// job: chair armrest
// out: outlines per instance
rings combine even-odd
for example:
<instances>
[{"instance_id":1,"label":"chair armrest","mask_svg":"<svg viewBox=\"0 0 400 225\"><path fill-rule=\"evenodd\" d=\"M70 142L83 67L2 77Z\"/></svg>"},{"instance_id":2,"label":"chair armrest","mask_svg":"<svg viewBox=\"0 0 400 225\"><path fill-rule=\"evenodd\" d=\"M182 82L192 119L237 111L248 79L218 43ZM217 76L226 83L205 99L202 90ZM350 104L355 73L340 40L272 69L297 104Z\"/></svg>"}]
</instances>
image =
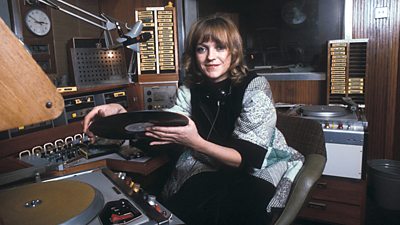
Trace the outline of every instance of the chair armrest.
<instances>
[{"instance_id":1,"label":"chair armrest","mask_svg":"<svg viewBox=\"0 0 400 225\"><path fill-rule=\"evenodd\" d=\"M275 223L275 225L290 225L296 218L314 185L321 176L325 166L326 161L326 157L322 155L318 154L310 154L306 156L304 165L296 177L291 189L291 193L284 209L282 213L279 217Z\"/></svg>"}]
</instances>

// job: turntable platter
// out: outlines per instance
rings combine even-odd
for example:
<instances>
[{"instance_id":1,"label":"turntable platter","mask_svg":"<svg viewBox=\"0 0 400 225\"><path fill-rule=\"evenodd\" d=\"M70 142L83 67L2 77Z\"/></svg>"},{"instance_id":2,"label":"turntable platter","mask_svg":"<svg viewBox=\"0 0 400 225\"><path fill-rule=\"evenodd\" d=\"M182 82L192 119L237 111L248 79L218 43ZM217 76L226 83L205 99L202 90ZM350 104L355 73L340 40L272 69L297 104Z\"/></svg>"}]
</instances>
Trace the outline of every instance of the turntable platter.
<instances>
[{"instance_id":1,"label":"turntable platter","mask_svg":"<svg viewBox=\"0 0 400 225\"><path fill-rule=\"evenodd\" d=\"M66 180L57 181L42 183L36 183L0 191L0 221L6 224L33 224L37 225L50 224L87 224L100 212L104 204L103 196L98 190L87 184L79 181Z\"/></svg>"},{"instance_id":2,"label":"turntable platter","mask_svg":"<svg viewBox=\"0 0 400 225\"><path fill-rule=\"evenodd\" d=\"M304 106L300 108L300 112L302 116L321 117L337 117L346 115L349 112L343 107L337 106L317 105L311 105L307 106Z\"/></svg>"}]
</instances>

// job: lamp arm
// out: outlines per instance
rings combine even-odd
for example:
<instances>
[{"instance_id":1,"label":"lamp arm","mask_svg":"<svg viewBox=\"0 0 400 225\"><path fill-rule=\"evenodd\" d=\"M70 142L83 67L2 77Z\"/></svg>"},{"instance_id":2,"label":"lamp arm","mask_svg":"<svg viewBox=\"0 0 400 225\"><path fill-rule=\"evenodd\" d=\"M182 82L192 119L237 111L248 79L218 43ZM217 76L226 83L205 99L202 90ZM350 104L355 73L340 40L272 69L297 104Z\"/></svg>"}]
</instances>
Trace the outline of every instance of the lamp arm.
<instances>
[{"instance_id":1,"label":"lamp arm","mask_svg":"<svg viewBox=\"0 0 400 225\"><path fill-rule=\"evenodd\" d=\"M98 27L104 30L109 31L115 29L116 29L116 27L115 23L110 21L107 17L102 14L102 17L97 16L76 6L64 1L60 0L54 0L57 2L65 5L75 10L87 15L104 23L105 25L97 23L92 20L86 18L68 10L61 7L52 1L50 0L38 0L38 2L42 3L62 12L86 22Z\"/></svg>"},{"instance_id":2,"label":"lamp arm","mask_svg":"<svg viewBox=\"0 0 400 225\"><path fill-rule=\"evenodd\" d=\"M142 21L138 21L130 28L125 24L128 31L126 34L122 31L120 24L116 19L111 18L107 16L103 13L99 16L93 14L74 5L69 3L62 0L24 0L29 4L34 4L41 3L46 5L56 10L60 10L62 12L93 25L104 30L104 34L106 42L106 46L108 49L111 45L114 49L116 47L120 47L121 45L114 46L111 36L110 31L116 29L118 33L119 37L116 41L126 47L135 51L139 51L139 42L144 42L150 39L152 37L149 33L145 35L141 35L143 25ZM63 4L64 8L60 7L59 4ZM65 9L66 6L69 9ZM100 23L96 21L97 19Z\"/></svg>"}]
</instances>

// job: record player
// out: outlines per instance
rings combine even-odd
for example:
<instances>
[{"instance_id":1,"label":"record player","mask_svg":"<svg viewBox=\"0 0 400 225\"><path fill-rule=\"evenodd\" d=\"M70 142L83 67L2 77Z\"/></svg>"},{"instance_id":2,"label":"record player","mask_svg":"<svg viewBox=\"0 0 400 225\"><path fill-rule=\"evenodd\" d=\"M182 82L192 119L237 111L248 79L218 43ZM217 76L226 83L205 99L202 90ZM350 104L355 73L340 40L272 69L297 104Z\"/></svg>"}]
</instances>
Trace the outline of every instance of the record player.
<instances>
[{"instance_id":1,"label":"record player","mask_svg":"<svg viewBox=\"0 0 400 225\"><path fill-rule=\"evenodd\" d=\"M0 203L0 218L1 224L56 224L75 225L79 224L100 225L126 224L129 225L144 224L148 225L153 224L185 224L159 203L154 196L148 194L136 183L124 173L115 173L108 169L91 170L30 184L0 190L0 197L2 200Z\"/></svg>"},{"instance_id":2,"label":"record player","mask_svg":"<svg viewBox=\"0 0 400 225\"><path fill-rule=\"evenodd\" d=\"M364 115L363 111L359 110L352 110L347 107L343 106L325 105L308 105L304 106L301 106L297 109L296 114L298 116L319 121L322 125L324 129L334 130L353 131L363 131L367 129L367 122Z\"/></svg>"},{"instance_id":3,"label":"record player","mask_svg":"<svg viewBox=\"0 0 400 225\"><path fill-rule=\"evenodd\" d=\"M325 175L357 179L361 179L365 178L364 160L366 152L368 128L368 123L365 117L364 110L360 108L351 101L351 99L343 99L350 104L344 105L305 105L293 107L289 113L290 115L302 117L306 119L312 119L320 122L324 132L327 154L327 162L323 174Z\"/></svg>"}]
</instances>

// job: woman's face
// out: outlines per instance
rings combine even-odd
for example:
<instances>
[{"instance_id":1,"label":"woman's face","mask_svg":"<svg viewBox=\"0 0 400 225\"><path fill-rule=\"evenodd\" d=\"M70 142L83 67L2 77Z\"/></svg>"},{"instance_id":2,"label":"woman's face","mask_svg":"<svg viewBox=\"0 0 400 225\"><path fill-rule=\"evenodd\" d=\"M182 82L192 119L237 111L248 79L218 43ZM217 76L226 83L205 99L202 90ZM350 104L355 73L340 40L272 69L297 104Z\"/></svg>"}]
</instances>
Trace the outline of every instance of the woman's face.
<instances>
[{"instance_id":1,"label":"woman's face","mask_svg":"<svg viewBox=\"0 0 400 225\"><path fill-rule=\"evenodd\" d=\"M207 42L199 43L196 47L196 59L198 67L200 68L202 72L210 81L215 83L224 80L228 77L228 70L230 66L231 62L231 55L229 51L226 47L220 46L214 41L209 41Z\"/></svg>"}]
</instances>

